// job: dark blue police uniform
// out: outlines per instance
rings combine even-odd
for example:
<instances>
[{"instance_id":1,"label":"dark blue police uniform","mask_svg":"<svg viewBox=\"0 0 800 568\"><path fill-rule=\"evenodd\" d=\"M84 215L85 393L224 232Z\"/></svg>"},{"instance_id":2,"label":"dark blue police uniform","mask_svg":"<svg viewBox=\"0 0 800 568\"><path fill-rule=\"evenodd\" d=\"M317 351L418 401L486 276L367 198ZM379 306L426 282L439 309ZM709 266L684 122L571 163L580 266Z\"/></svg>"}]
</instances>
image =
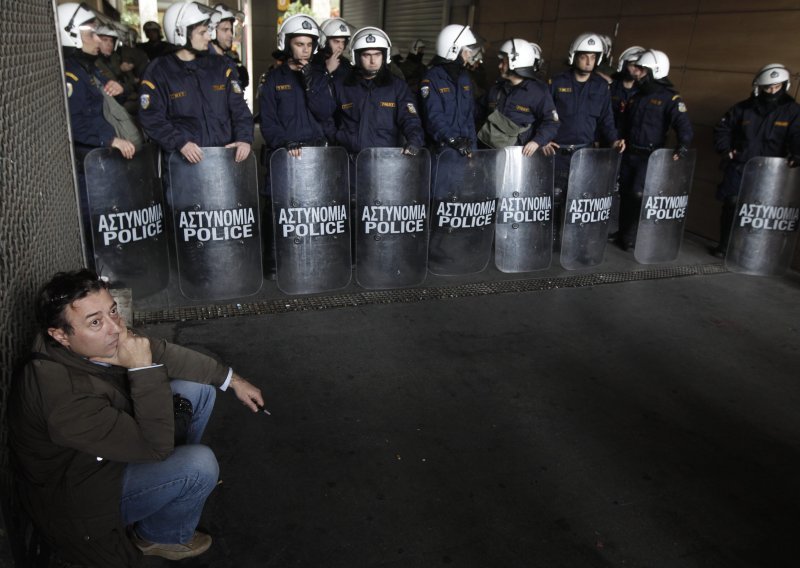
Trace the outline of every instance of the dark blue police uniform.
<instances>
[{"instance_id":1,"label":"dark blue police uniform","mask_svg":"<svg viewBox=\"0 0 800 568\"><path fill-rule=\"evenodd\" d=\"M103 113L103 94L101 90L107 80L95 66L85 67L78 58L74 57L65 57L64 66L71 128L73 141L77 147L82 146L86 147L83 155L93 148L110 146L116 135L112 125L105 120Z\"/></svg>"},{"instance_id":2,"label":"dark blue police uniform","mask_svg":"<svg viewBox=\"0 0 800 568\"><path fill-rule=\"evenodd\" d=\"M494 84L482 100L482 114L487 115L496 110L520 127L531 127L519 135L516 144L523 146L532 140L540 146L544 146L554 139L560 127L559 118L552 98L545 83L538 79L524 78L521 83L514 85L509 81L502 80Z\"/></svg>"},{"instance_id":3,"label":"dark blue police uniform","mask_svg":"<svg viewBox=\"0 0 800 568\"><path fill-rule=\"evenodd\" d=\"M626 141L626 150L623 155L620 171L621 210L620 215L620 237L625 248L632 245L635 241L649 157L652 151L665 146L667 134L670 128L676 132L679 147L689 148L693 137L693 130L683 101L678 93L668 86L657 82L651 79L631 98L624 114L622 132L623 137Z\"/></svg>"},{"instance_id":4,"label":"dark blue police uniform","mask_svg":"<svg viewBox=\"0 0 800 568\"><path fill-rule=\"evenodd\" d=\"M477 136L475 128L475 104L470 76L466 69L458 62L450 62L433 66L428 70L420 84L420 98L423 110L423 126L428 137L434 146L444 146L448 139L463 137L469 140L473 149L477 148ZM458 70L457 76L454 70Z\"/></svg>"},{"instance_id":5,"label":"dark blue police uniform","mask_svg":"<svg viewBox=\"0 0 800 568\"><path fill-rule=\"evenodd\" d=\"M552 78L550 82L550 90L561 124L554 141L563 147L583 147L593 144L598 132L603 142L610 144L619 138L614 122L608 83L601 77L593 73L585 82L578 82L573 71L568 70Z\"/></svg>"},{"instance_id":6,"label":"dark blue police uniform","mask_svg":"<svg viewBox=\"0 0 800 568\"><path fill-rule=\"evenodd\" d=\"M610 84L610 89L611 102L615 125L619 130L622 126L623 115L625 114L629 101L638 90L634 81L632 88L626 88L622 79L616 79Z\"/></svg>"},{"instance_id":7,"label":"dark blue police uniform","mask_svg":"<svg viewBox=\"0 0 800 568\"><path fill-rule=\"evenodd\" d=\"M144 132L167 152L179 151L188 141L203 147L218 147L237 141L253 144L253 122L252 115L244 100L241 87L232 68L223 56L207 54L190 61L182 61L174 53L154 59L146 69L140 84L140 109L139 116Z\"/></svg>"},{"instance_id":8,"label":"dark blue police uniform","mask_svg":"<svg viewBox=\"0 0 800 568\"><path fill-rule=\"evenodd\" d=\"M334 117L326 122L326 129L329 139L344 147L352 154L356 154L365 148L376 147L398 147L403 145L404 141L420 149L424 144L424 134L414 99L406 83L383 68L377 77L368 80L361 77L359 72L355 70L334 82L333 87L336 109Z\"/></svg>"}]
</instances>

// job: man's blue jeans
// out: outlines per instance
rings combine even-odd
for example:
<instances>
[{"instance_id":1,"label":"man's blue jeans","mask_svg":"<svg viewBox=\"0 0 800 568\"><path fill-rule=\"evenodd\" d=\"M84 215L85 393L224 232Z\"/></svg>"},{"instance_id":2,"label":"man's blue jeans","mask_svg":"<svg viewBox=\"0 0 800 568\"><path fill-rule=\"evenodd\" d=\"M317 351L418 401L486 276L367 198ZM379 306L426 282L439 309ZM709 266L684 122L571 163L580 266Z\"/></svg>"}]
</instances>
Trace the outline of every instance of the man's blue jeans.
<instances>
[{"instance_id":1,"label":"man's blue jeans","mask_svg":"<svg viewBox=\"0 0 800 568\"><path fill-rule=\"evenodd\" d=\"M158 543L183 543L190 540L199 521L206 499L216 485L219 472L217 461L211 449L199 443L212 412L216 395L215 387L187 381L173 380L171 384L172 391L190 400L194 410L186 445L176 447L172 454L164 461L148 463L130 463L126 467L122 483L121 510L124 525L135 524L138 536L148 541Z\"/></svg>"}]
</instances>

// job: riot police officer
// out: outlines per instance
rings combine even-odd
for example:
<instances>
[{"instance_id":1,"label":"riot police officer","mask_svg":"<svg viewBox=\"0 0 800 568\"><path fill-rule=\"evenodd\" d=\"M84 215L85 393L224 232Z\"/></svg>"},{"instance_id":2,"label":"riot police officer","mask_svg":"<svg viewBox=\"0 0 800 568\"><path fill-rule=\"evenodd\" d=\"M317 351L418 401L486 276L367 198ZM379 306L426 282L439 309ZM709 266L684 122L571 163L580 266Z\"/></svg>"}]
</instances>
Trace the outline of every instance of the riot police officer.
<instances>
[{"instance_id":1,"label":"riot police officer","mask_svg":"<svg viewBox=\"0 0 800 568\"><path fill-rule=\"evenodd\" d=\"M628 102L637 91L636 83L632 71L636 61L645 50L642 46L632 46L623 51L619 58L616 72L613 76L610 88L612 105L612 109L614 116L614 121L617 128L621 127L622 116L625 111Z\"/></svg>"},{"instance_id":2,"label":"riot police officer","mask_svg":"<svg viewBox=\"0 0 800 568\"><path fill-rule=\"evenodd\" d=\"M392 74L388 68L391 58L391 41L385 32L375 27L365 27L355 32L350 47L350 56L353 67L346 75L334 81L333 88L336 109L334 117L325 123L329 139L345 147L352 156L364 148L403 146L405 155L416 155L424 143L424 135L414 100L405 82Z\"/></svg>"},{"instance_id":3,"label":"riot police officer","mask_svg":"<svg viewBox=\"0 0 800 568\"><path fill-rule=\"evenodd\" d=\"M412 94L416 96L419 90L419 86L426 70L426 67L423 62L424 53L426 45L423 40L418 38L414 40L411 44L407 55L403 61L398 64L411 90Z\"/></svg>"},{"instance_id":4,"label":"riot police officer","mask_svg":"<svg viewBox=\"0 0 800 568\"><path fill-rule=\"evenodd\" d=\"M621 152L625 150L625 141L621 140L614 122L608 83L604 78L594 72L597 65L603 60L605 46L600 36L592 32L578 35L569 48L568 59L571 68L553 77L550 82L550 89L560 121L560 126L554 140L542 151L547 155L555 155L554 194L554 231L556 246L560 239L560 225L562 221L562 212L566 199L570 165L573 154L579 149L591 146L599 136L600 140Z\"/></svg>"},{"instance_id":5,"label":"riot police officer","mask_svg":"<svg viewBox=\"0 0 800 568\"><path fill-rule=\"evenodd\" d=\"M351 32L348 23L340 18L332 18L325 21L321 26L320 50L314 55L314 64L324 71L332 81L345 76L351 70L351 64L346 55L346 50L351 39Z\"/></svg>"},{"instance_id":6,"label":"riot police officer","mask_svg":"<svg viewBox=\"0 0 800 568\"><path fill-rule=\"evenodd\" d=\"M278 33L278 49L286 53L286 63L268 72L260 89L259 99L260 127L267 149L267 161L272 151L286 146L292 156L300 157L302 146L321 146L327 144L322 124L333 114L333 102L324 72L311 66L311 57L317 52L320 38L319 28L311 17L299 14L286 18Z\"/></svg>"},{"instance_id":7,"label":"riot police officer","mask_svg":"<svg viewBox=\"0 0 800 568\"><path fill-rule=\"evenodd\" d=\"M754 157L786 157L791 168L800 166L800 106L788 93L790 82L790 72L784 65L773 63L763 67L753 78L753 95L730 108L714 128L714 145L717 152L723 155L724 178L718 187L716 198L723 202L720 220L720 239L717 247L711 249L711 253L721 258L725 255L735 215L736 206L744 167L748 160Z\"/></svg>"},{"instance_id":8,"label":"riot police officer","mask_svg":"<svg viewBox=\"0 0 800 568\"><path fill-rule=\"evenodd\" d=\"M423 110L423 125L427 134L435 149L440 150L446 147L452 147L465 157L478 147L474 120L475 114L475 106L470 75L466 68L481 51L475 37L467 25L447 25L440 33L437 39L436 55L431 62L431 66L421 82L420 93Z\"/></svg>"},{"instance_id":9,"label":"riot police officer","mask_svg":"<svg viewBox=\"0 0 800 568\"><path fill-rule=\"evenodd\" d=\"M523 146L522 155L531 156L540 148L548 144L556 135L559 128L558 115L547 85L535 76L541 54L531 43L519 38L507 40L499 50L501 80L496 83L482 99L482 110L486 117L486 121L478 133L478 137L481 143L492 148L499 148L517 145Z\"/></svg>"},{"instance_id":10,"label":"riot police officer","mask_svg":"<svg viewBox=\"0 0 800 568\"><path fill-rule=\"evenodd\" d=\"M143 30L148 40L147 42L139 43L136 47L142 50L147 56L150 61L166 52L170 51L171 47L169 43L162 41L163 36L161 27L156 21L148 21L143 26Z\"/></svg>"},{"instance_id":11,"label":"riot police officer","mask_svg":"<svg viewBox=\"0 0 800 568\"><path fill-rule=\"evenodd\" d=\"M244 20L244 16L241 12L235 11L223 4L218 4L213 7L219 14L217 23L210 28L211 41L208 48L210 53L227 57L231 66L235 69L241 89L245 89L249 83L249 73L246 67L242 64L233 48L233 41L236 34L237 26L241 25Z\"/></svg>"},{"instance_id":12,"label":"riot police officer","mask_svg":"<svg viewBox=\"0 0 800 568\"><path fill-rule=\"evenodd\" d=\"M668 57L663 51L648 49L639 56L633 68L633 75L637 82L638 92L632 97L624 115L622 131L627 147L620 168L620 193L621 199L619 244L625 250L632 248L635 243L649 156L655 150L665 146L668 130L673 129L677 136L678 145L673 154L673 159L678 160L687 156L693 136L693 132L685 104L668 79L670 66Z\"/></svg>"},{"instance_id":13,"label":"riot police officer","mask_svg":"<svg viewBox=\"0 0 800 568\"><path fill-rule=\"evenodd\" d=\"M140 121L147 135L156 142L167 152L179 152L191 163L199 163L203 158L202 147L223 146L236 149L235 158L237 162L245 160L249 154L253 138L253 120L242 94L242 90L228 62L223 57L208 54L209 24L218 12L196 2L171 4L164 16L167 40L179 49L150 62L140 84Z\"/></svg>"}]
</instances>

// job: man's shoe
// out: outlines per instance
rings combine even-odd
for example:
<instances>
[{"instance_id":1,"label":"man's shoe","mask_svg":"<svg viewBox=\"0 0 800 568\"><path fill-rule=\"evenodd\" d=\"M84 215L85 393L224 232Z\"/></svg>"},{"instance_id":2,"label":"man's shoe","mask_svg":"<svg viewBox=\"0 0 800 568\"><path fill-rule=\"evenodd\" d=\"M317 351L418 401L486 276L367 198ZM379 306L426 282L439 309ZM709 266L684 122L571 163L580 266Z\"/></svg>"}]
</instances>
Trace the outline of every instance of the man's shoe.
<instances>
[{"instance_id":1,"label":"man's shoe","mask_svg":"<svg viewBox=\"0 0 800 568\"><path fill-rule=\"evenodd\" d=\"M131 537L134 544L145 555L158 556L170 560L179 560L197 556L207 551L212 543L212 539L210 535L197 531L195 531L192 537L188 542L172 544L153 543L140 538L134 531Z\"/></svg>"}]
</instances>

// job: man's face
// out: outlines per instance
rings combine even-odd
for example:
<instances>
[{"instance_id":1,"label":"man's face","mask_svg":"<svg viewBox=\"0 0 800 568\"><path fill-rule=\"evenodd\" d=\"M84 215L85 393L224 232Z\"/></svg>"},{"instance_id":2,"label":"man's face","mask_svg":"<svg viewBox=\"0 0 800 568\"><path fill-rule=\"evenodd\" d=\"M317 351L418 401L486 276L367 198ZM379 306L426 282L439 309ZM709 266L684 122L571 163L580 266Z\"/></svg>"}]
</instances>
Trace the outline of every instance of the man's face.
<instances>
[{"instance_id":1,"label":"man's face","mask_svg":"<svg viewBox=\"0 0 800 568\"><path fill-rule=\"evenodd\" d=\"M82 51L90 55L97 55L100 50L100 40L95 31L96 27L94 24L87 24L81 27L80 31L82 46Z\"/></svg>"},{"instance_id":2,"label":"man's face","mask_svg":"<svg viewBox=\"0 0 800 568\"><path fill-rule=\"evenodd\" d=\"M311 57L313 50L313 39L309 36L296 36L291 38L289 44L293 59L302 63L307 63Z\"/></svg>"},{"instance_id":3,"label":"man's face","mask_svg":"<svg viewBox=\"0 0 800 568\"><path fill-rule=\"evenodd\" d=\"M635 80L639 81L647 76L647 68L637 65L633 65L633 67L631 70L631 74Z\"/></svg>"},{"instance_id":4,"label":"man's face","mask_svg":"<svg viewBox=\"0 0 800 568\"><path fill-rule=\"evenodd\" d=\"M627 62L629 63L626 63L626 68L631 77L635 77L635 76L634 72L636 67L635 63L631 62Z\"/></svg>"},{"instance_id":5,"label":"man's face","mask_svg":"<svg viewBox=\"0 0 800 568\"><path fill-rule=\"evenodd\" d=\"M99 45L100 53L105 56L109 56L113 53L116 40L116 38L109 36L103 35L98 36L99 40Z\"/></svg>"},{"instance_id":6,"label":"man's face","mask_svg":"<svg viewBox=\"0 0 800 568\"><path fill-rule=\"evenodd\" d=\"M117 310L117 304L107 290L101 290L92 293L66 307L64 311L64 317L73 329L69 334L60 328L49 328L47 333L63 346L78 355L89 358L96 357L111 357L115 355L121 328L123 323Z\"/></svg>"},{"instance_id":7,"label":"man's face","mask_svg":"<svg viewBox=\"0 0 800 568\"><path fill-rule=\"evenodd\" d=\"M161 32L160 28L156 27L151 27L145 30L145 35L149 41L154 43L159 41L161 37Z\"/></svg>"},{"instance_id":8,"label":"man's face","mask_svg":"<svg viewBox=\"0 0 800 568\"><path fill-rule=\"evenodd\" d=\"M379 71L383 63L383 54L382 50L374 49L369 49L361 51L360 56L361 67L366 71L372 73Z\"/></svg>"},{"instance_id":9,"label":"man's face","mask_svg":"<svg viewBox=\"0 0 800 568\"><path fill-rule=\"evenodd\" d=\"M575 66L576 70L582 73L590 73L594 69L597 59L597 54L593 52L582 52L575 55Z\"/></svg>"},{"instance_id":10,"label":"man's face","mask_svg":"<svg viewBox=\"0 0 800 568\"><path fill-rule=\"evenodd\" d=\"M499 62L498 67L502 78L508 79L509 75L509 63L507 55L502 55Z\"/></svg>"},{"instance_id":11,"label":"man's face","mask_svg":"<svg viewBox=\"0 0 800 568\"><path fill-rule=\"evenodd\" d=\"M339 37L335 37L333 38L328 38L327 42L333 54L341 54L345 48L346 44L346 39Z\"/></svg>"},{"instance_id":12,"label":"man's face","mask_svg":"<svg viewBox=\"0 0 800 568\"><path fill-rule=\"evenodd\" d=\"M208 49L208 44L210 41L210 33L207 25L197 25L192 31L190 37L190 43L192 48L198 51L204 51Z\"/></svg>"},{"instance_id":13,"label":"man's face","mask_svg":"<svg viewBox=\"0 0 800 568\"><path fill-rule=\"evenodd\" d=\"M219 46L225 51L231 50L234 35L233 30L233 23L229 20L223 20L217 24L216 31L216 40Z\"/></svg>"},{"instance_id":14,"label":"man's face","mask_svg":"<svg viewBox=\"0 0 800 568\"><path fill-rule=\"evenodd\" d=\"M778 93L781 89L783 85L783 83L777 83L775 84L769 85L763 88L763 92L767 93L768 94L773 94Z\"/></svg>"}]
</instances>

